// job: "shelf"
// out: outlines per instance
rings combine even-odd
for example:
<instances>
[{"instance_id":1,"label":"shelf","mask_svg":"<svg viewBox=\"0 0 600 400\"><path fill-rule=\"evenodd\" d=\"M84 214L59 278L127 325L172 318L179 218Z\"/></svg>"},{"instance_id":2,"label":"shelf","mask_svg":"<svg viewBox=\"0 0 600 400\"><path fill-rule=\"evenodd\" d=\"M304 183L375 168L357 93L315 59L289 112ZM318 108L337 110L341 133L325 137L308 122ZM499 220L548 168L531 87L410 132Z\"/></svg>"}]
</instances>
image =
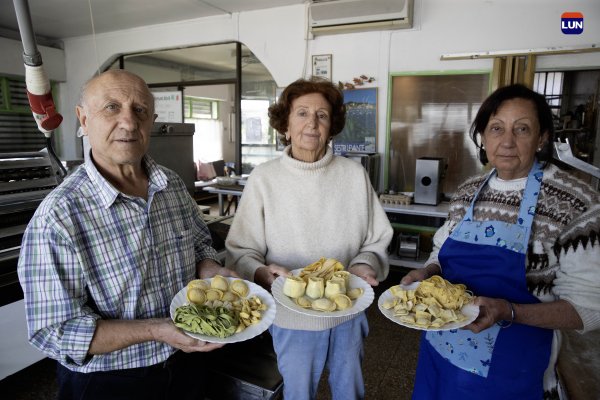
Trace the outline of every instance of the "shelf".
<instances>
[{"instance_id":1,"label":"shelf","mask_svg":"<svg viewBox=\"0 0 600 400\"><path fill-rule=\"evenodd\" d=\"M390 267L392 266L412 268L415 269L419 268L423 268L425 263L429 257L429 253L422 253L417 259L409 258L402 258L395 255L389 255L389 263Z\"/></svg>"},{"instance_id":2,"label":"shelf","mask_svg":"<svg viewBox=\"0 0 600 400\"><path fill-rule=\"evenodd\" d=\"M449 202L442 202L436 205L432 205L412 204L408 205L392 204L381 204L388 216L395 231L395 236L400 231L423 234L434 234L448 216L449 206ZM391 266L411 268L415 269L422 268L429 257L430 253L421 251L417 259L397 256L395 252L389 255L389 265Z\"/></svg>"},{"instance_id":3,"label":"shelf","mask_svg":"<svg viewBox=\"0 0 600 400\"><path fill-rule=\"evenodd\" d=\"M448 202L443 202L436 205L423 205L417 204L403 205L399 205L383 204L383 209L388 213L422 216L429 217L444 218L444 219L448 216L449 204Z\"/></svg>"}]
</instances>

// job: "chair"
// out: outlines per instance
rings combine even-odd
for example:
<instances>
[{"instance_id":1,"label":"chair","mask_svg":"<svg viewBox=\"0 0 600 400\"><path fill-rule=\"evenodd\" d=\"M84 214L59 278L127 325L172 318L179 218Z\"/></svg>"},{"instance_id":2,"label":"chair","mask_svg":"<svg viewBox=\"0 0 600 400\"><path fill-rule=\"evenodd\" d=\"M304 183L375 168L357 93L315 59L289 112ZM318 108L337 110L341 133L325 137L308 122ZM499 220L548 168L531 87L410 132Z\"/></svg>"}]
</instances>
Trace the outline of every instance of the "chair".
<instances>
[{"instance_id":1,"label":"chair","mask_svg":"<svg viewBox=\"0 0 600 400\"><path fill-rule=\"evenodd\" d=\"M216 160L218 161L213 161L212 164L214 168L217 177L218 176L225 176L225 170L226 162L225 164L224 160Z\"/></svg>"},{"instance_id":2,"label":"chair","mask_svg":"<svg viewBox=\"0 0 600 400\"><path fill-rule=\"evenodd\" d=\"M201 181L206 181L211 180L218 176L225 176L225 161L221 160L211 162L207 163L200 161L197 162L196 171L196 180Z\"/></svg>"}]
</instances>

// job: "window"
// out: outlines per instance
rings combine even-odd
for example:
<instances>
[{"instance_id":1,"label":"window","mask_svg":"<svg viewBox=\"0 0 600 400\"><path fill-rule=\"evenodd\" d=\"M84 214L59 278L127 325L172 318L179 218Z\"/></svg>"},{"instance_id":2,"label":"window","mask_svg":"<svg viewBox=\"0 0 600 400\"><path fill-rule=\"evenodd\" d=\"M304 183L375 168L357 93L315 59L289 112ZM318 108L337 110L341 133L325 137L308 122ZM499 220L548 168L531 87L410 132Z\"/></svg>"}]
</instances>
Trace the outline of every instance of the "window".
<instances>
[{"instance_id":1,"label":"window","mask_svg":"<svg viewBox=\"0 0 600 400\"><path fill-rule=\"evenodd\" d=\"M222 122L219 118L219 102L215 100L191 96L184 96L184 123L192 123L196 126L193 141L194 152L194 161L210 162L222 159L224 155L223 148L222 133L223 129Z\"/></svg>"},{"instance_id":2,"label":"window","mask_svg":"<svg viewBox=\"0 0 600 400\"><path fill-rule=\"evenodd\" d=\"M20 79L0 77L0 148L2 152L13 152L38 151L46 147L46 138L38 129L37 125L31 113L27 96L26 85L24 79Z\"/></svg>"},{"instance_id":3,"label":"window","mask_svg":"<svg viewBox=\"0 0 600 400\"><path fill-rule=\"evenodd\" d=\"M556 117L559 117L562 104L563 86L564 75L563 72L537 72L534 77L533 90L545 96L548 103Z\"/></svg>"},{"instance_id":4,"label":"window","mask_svg":"<svg viewBox=\"0 0 600 400\"><path fill-rule=\"evenodd\" d=\"M416 158L425 157L443 158L448 165L442 181L442 191L447 195L454 192L459 184L463 182L467 177L480 171L481 165L477 158L476 149L469 136L469 128L482 102L488 94L489 86L489 73L471 72L439 75L431 74L405 75L392 76L387 168L387 188L402 192L413 192L415 185Z\"/></svg>"},{"instance_id":5,"label":"window","mask_svg":"<svg viewBox=\"0 0 600 400\"><path fill-rule=\"evenodd\" d=\"M213 100L186 96L184 99L184 118L203 119L218 119L218 102Z\"/></svg>"}]
</instances>

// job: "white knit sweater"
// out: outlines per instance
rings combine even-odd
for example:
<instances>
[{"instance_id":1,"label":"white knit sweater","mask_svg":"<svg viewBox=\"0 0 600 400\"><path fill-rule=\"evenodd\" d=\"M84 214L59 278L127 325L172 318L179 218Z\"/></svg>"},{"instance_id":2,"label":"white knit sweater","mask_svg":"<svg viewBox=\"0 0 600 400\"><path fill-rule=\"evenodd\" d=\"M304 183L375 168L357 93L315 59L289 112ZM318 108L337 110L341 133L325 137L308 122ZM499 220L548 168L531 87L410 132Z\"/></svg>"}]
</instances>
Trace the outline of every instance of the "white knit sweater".
<instances>
[{"instance_id":1,"label":"white knit sweater","mask_svg":"<svg viewBox=\"0 0 600 400\"><path fill-rule=\"evenodd\" d=\"M244 189L242 198L226 240L227 256L226 265L235 269L245 279L253 280L256 268L274 263L290 270L301 268L323 257L337 259L347 268L358 263L369 264L377 273L377 280L385 280L389 269L387 251L393 233L392 228L364 169L360 164L342 157L333 156L330 147L323 158L313 163L307 163L296 160L289 156L289 145L281 157L257 166L252 172ZM353 316L326 318L313 317L293 312L278 304L274 324L284 329L321 330L332 328L354 317Z\"/></svg>"},{"instance_id":2,"label":"white knit sweater","mask_svg":"<svg viewBox=\"0 0 600 400\"><path fill-rule=\"evenodd\" d=\"M549 302L559 299L565 299L571 303L583 321L584 327L582 333L600 328L600 194L588 185L550 163L545 169L537 205L525 265L526 278L528 290L542 302ZM474 220L498 220L515 223L527 179L508 181L492 178L480 194L475 204ZM449 218L434 236L434 249L427 263L439 264L438 255L439 250L452 231L462 219L473 198L475 192L486 176L481 175L472 178L459 187L450 205ZM560 331L555 330L550 364L544 378L545 396L549 399L558 398L557 377L554 369L561 343Z\"/></svg>"}]
</instances>

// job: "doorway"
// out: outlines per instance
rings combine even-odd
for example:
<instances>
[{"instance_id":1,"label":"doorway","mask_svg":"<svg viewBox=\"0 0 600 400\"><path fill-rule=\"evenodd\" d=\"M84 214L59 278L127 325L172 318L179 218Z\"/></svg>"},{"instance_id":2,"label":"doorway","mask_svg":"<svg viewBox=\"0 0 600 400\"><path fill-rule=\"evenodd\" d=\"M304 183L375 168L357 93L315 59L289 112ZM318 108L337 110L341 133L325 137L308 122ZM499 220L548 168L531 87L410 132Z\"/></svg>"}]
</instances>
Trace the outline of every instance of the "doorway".
<instances>
[{"instance_id":1,"label":"doorway","mask_svg":"<svg viewBox=\"0 0 600 400\"><path fill-rule=\"evenodd\" d=\"M183 88L184 108L184 122L195 124L194 145L194 162L208 163L221 160L227 164L235 163L236 140L235 95L235 84L218 84L214 85L205 85L187 86Z\"/></svg>"},{"instance_id":2,"label":"doorway","mask_svg":"<svg viewBox=\"0 0 600 400\"><path fill-rule=\"evenodd\" d=\"M236 174L248 174L256 165L281 155L276 145L276 133L269 127L267 112L268 106L276 99L276 84L270 73L255 55L243 43L233 42L228 43L162 50L149 52L122 55L109 67L129 70L141 76L153 91L168 90L181 91L183 96L188 98L188 108L184 105L183 113L190 111L189 104L198 106L194 112L206 107L209 102L214 101L209 107L216 107L216 118L210 110L200 111L201 117L180 118L179 122L192 122L197 125L196 132L199 136L195 158L211 159L222 155L223 160L233 164L232 168ZM212 90L223 90L228 96L223 100ZM222 124L222 130L220 134L206 132L220 129L217 124ZM205 139L209 136L213 138L210 144ZM227 88L215 89L222 86Z\"/></svg>"}]
</instances>

